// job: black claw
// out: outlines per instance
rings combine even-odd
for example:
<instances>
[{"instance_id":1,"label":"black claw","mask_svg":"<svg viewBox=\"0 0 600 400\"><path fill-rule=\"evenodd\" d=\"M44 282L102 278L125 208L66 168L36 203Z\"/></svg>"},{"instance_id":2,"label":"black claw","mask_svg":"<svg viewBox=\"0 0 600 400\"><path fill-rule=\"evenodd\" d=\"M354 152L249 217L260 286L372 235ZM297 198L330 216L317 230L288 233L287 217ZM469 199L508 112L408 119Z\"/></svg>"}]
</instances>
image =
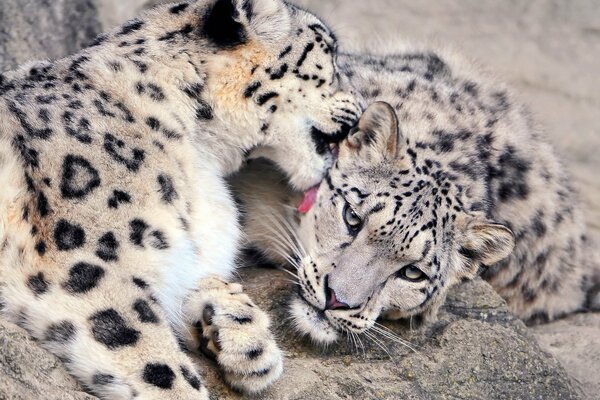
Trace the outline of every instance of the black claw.
<instances>
[{"instance_id":1,"label":"black claw","mask_svg":"<svg viewBox=\"0 0 600 400\"><path fill-rule=\"evenodd\" d=\"M209 305L206 305L202 313L202 320L205 325L208 326L212 325L212 320L215 313L214 311L214 307L212 305L208 304Z\"/></svg>"}]
</instances>

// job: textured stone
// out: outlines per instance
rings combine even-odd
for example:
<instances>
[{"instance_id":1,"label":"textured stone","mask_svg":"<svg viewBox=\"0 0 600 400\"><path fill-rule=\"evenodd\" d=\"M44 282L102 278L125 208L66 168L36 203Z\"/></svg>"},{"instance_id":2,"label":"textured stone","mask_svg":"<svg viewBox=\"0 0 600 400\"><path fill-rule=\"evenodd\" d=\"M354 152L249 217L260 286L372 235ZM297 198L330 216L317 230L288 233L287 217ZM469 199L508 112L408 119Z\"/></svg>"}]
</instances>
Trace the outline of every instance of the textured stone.
<instances>
[{"instance_id":1,"label":"textured stone","mask_svg":"<svg viewBox=\"0 0 600 400\"><path fill-rule=\"evenodd\" d=\"M95 398L85 393L66 371L61 361L40 347L38 343L31 339L26 331L10 323L0 320L0 400L29 400L33 399L62 400L91 400Z\"/></svg>"},{"instance_id":2,"label":"textured stone","mask_svg":"<svg viewBox=\"0 0 600 400\"><path fill-rule=\"evenodd\" d=\"M4 71L12 69L23 62L48 58L52 59L66 56L79 50L91 41L100 31L100 23L97 17L96 7L91 0L1 0L0 5L0 70Z\"/></svg>"},{"instance_id":3,"label":"textured stone","mask_svg":"<svg viewBox=\"0 0 600 400\"><path fill-rule=\"evenodd\" d=\"M359 339L347 339L326 349L316 348L294 332L285 312L285 305L292 289L285 274L279 271L251 269L242 272L242 280L251 297L274 317L274 328L287 357L284 363L284 374L274 387L257 398L272 400L287 399L413 399L417 400L440 399L578 399L581 394L571 383L568 376L557 361L541 350L523 323L507 312L504 302L489 285L480 280L464 284L452 291L438 321L427 328L411 328L407 322L383 322L384 326L409 343L408 347L379 335L376 343L363 336ZM239 399L244 398L225 387L209 361L197 360L205 372L205 380L215 397L221 399Z\"/></svg>"}]
</instances>

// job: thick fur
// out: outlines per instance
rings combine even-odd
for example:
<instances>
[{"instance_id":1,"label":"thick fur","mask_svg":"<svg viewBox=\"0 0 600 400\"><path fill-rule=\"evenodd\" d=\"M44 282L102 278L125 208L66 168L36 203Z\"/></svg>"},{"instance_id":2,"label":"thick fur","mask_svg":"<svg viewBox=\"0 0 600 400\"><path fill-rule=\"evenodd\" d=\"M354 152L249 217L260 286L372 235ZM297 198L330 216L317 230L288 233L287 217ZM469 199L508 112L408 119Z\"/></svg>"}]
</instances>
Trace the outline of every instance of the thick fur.
<instances>
[{"instance_id":1,"label":"thick fur","mask_svg":"<svg viewBox=\"0 0 600 400\"><path fill-rule=\"evenodd\" d=\"M392 107L379 103L369 106L358 126L340 146L340 157L319 189L316 203L305 216L291 215L288 207L273 212L285 215L292 224L300 218L296 231L302 246L294 256L301 295L290 305L299 329L320 343L335 340L338 332L349 331L360 333L370 328L381 314L390 318L404 318L418 315L433 318L451 286L482 273L519 317L530 322L551 320L576 311L598 308L600 280L597 256L592 254L579 202L567 172L531 120L529 114L510 92L470 63L444 51L408 48L372 54L348 54L340 56L340 66L367 103L386 101ZM251 204L268 198L266 189L258 189L261 198L251 196L251 181L263 188L264 167L252 172L253 166L239 178L244 184L238 194L251 214L269 211ZM278 234L263 215L248 216L246 231L250 241L264 247L265 236ZM352 232L343 220L345 207L351 207L362 220L359 232ZM282 180L272 177L269 181L273 198L284 199L285 186L273 184ZM332 291L346 308L325 309ZM414 282L406 277L407 266L418 268L424 275Z\"/></svg>"},{"instance_id":2,"label":"thick fur","mask_svg":"<svg viewBox=\"0 0 600 400\"><path fill-rule=\"evenodd\" d=\"M44 346L63 359L69 371L94 393L106 399L196 399L208 397L190 360L179 347L179 342L210 347L232 386L252 393L266 388L281 373L281 355L268 330L268 318L235 287L210 276L227 279L233 271L240 235L236 207L223 178L238 169L250 152L259 151L279 165L296 188L306 188L320 181L333 160L328 142L341 139L360 114L359 104L339 76L335 62L336 38L316 17L278 0L209 0L161 6L98 38L91 47L74 56L53 62L36 62L0 76L0 295L2 316L28 329Z\"/></svg>"}]
</instances>

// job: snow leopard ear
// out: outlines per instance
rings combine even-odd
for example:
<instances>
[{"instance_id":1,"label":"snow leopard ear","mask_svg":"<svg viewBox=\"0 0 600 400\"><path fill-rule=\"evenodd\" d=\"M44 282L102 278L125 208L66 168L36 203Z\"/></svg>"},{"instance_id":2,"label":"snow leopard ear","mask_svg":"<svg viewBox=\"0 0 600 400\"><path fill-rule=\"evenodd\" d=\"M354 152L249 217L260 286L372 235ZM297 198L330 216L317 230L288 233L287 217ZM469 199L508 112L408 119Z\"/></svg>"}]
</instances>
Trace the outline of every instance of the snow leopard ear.
<instances>
[{"instance_id":1,"label":"snow leopard ear","mask_svg":"<svg viewBox=\"0 0 600 400\"><path fill-rule=\"evenodd\" d=\"M487 222L473 221L467 225L463 235L459 239L459 250L463 263L463 276L470 279L476 276L480 266L491 266L504 259L510 255L514 249L515 243L513 232L503 225Z\"/></svg>"},{"instance_id":2,"label":"snow leopard ear","mask_svg":"<svg viewBox=\"0 0 600 400\"><path fill-rule=\"evenodd\" d=\"M252 39L271 44L286 37L291 27L290 15L287 6L280 0L217 0L209 9L204 22L204 32L214 43L220 47L228 48L243 44Z\"/></svg>"},{"instance_id":3,"label":"snow leopard ear","mask_svg":"<svg viewBox=\"0 0 600 400\"><path fill-rule=\"evenodd\" d=\"M361 117L357 126L352 130L347 138L342 144L340 150L340 158L346 153L362 159L368 162L377 162L386 159L395 159L398 155L400 139L401 135L396 114L393 108L387 102L375 102L367 108Z\"/></svg>"}]
</instances>

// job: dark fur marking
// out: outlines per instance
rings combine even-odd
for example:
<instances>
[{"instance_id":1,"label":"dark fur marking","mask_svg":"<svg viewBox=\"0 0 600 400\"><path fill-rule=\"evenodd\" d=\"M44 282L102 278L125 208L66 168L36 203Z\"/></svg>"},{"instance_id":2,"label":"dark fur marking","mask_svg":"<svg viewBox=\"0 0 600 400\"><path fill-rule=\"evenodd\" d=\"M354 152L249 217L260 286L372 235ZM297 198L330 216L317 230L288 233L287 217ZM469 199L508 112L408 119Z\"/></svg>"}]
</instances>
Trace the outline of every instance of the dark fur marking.
<instances>
[{"instance_id":1,"label":"dark fur marking","mask_svg":"<svg viewBox=\"0 0 600 400\"><path fill-rule=\"evenodd\" d=\"M114 376L110 374L101 373L97 373L93 375L92 380L93 385L100 386L105 386L111 384L115 382L115 378Z\"/></svg>"},{"instance_id":2,"label":"dark fur marking","mask_svg":"<svg viewBox=\"0 0 600 400\"><path fill-rule=\"evenodd\" d=\"M76 329L74 324L69 321L65 320L60 322L51 324L47 329L45 333L45 341L61 343L65 343L73 339L76 334Z\"/></svg>"},{"instance_id":3,"label":"dark fur marking","mask_svg":"<svg viewBox=\"0 0 600 400\"><path fill-rule=\"evenodd\" d=\"M247 98L251 97L261 86L262 85L261 82L254 82L247 87L244 92L244 96Z\"/></svg>"},{"instance_id":4,"label":"dark fur marking","mask_svg":"<svg viewBox=\"0 0 600 400\"><path fill-rule=\"evenodd\" d=\"M137 299L133 305L133 309L137 314L140 322L145 323L151 323L156 324L160 321L157 316L151 308L147 301L141 299Z\"/></svg>"},{"instance_id":5,"label":"dark fur marking","mask_svg":"<svg viewBox=\"0 0 600 400\"><path fill-rule=\"evenodd\" d=\"M98 242L98 246L96 251L96 255L101 259L106 262L118 261L118 255L119 243L116 238L113 232L108 232L99 238Z\"/></svg>"},{"instance_id":6,"label":"dark fur marking","mask_svg":"<svg viewBox=\"0 0 600 400\"><path fill-rule=\"evenodd\" d=\"M82 294L87 292L96 287L105 274L104 269L99 266L83 262L79 262L69 269L69 279L62 285L64 289L73 294Z\"/></svg>"},{"instance_id":7,"label":"dark fur marking","mask_svg":"<svg viewBox=\"0 0 600 400\"><path fill-rule=\"evenodd\" d=\"M214 118L213 111L212 107L206 102L204 100L198 99L197 102L198 102L198 106L196 112L196 118L200 120L211 120Z\"/></svg>"},{"instance_id":8,"label":"dark fur marking","mask_svg":"<svg viewBox=\"0 0 600 400\"><path fill-rule=\"evenodd\" d=\"M186 10L189 6L189 4L187 3L181 3L171 7L169 10L171 14L178 14Z\"/></svg>"},{"instance_id":9,"label":"dark fur marking","mask_svg":"<svg viewBox=\"0 0 600 400\"><path fill-rule=\"evenodd\" d=\"M176 199L178 198L178 194L174 186L172 178L169 175L162 174L157 177L157 179L159 186L159 193L160 191L162 201L168 204L172 203Z\"/></svg>"},{"instance_id":10,"label":"dark fur marking","mask_svg":"<svg viewBox=\"0 0 600 400\"><path fill-rule=\"evenodd\" d=\"M44 193L40 191L38 194L37 199L37 208L38 212L41 217L46 217L51 211L48 201L48 200Z\"/></svg>"},{"instance_id":11,"label":"dark fur marking","mask_svg":"<svg viewBox=\"0 0 600 400\"><path fill-rule=\"evenodd\" d=\"M133 328L129 327L123 317L115 309L107 309L94 314L89 318L91 325L91 330L95 340L103 344L109 349L114 350L122 347L135 345L139 340L141 333Z\"/></svg>"},{"instance_id":12,"label":"dark fur marking","mask_svg":"<svg viewBox=\"0 0 600 400\"><path fill-rule=\"evenodd\" d=\"M111 208L117 209L121 203L130 203L131 201L131 196L127 193L123 191L118 190L114 190L112 195L108 200L108 206Z\"/></svg>"},{"instance_id":13,"label":"dark fur marking","mask_svg":"<svg viewBox=\"0 0 600 400\"><path fill-rule=\"evenodd\" d=\"M145 365L143 376L143 380L147 383L158 387L164 389L171 389L176 376L172 369L168 365L159 363L150 363Z\"/></svg>"},{"instance_id":14,"label":"dark fur marking","mask_svg":"<svg viewBox=\"0 0 600 400\"><path fill-rule=\"evenodd\" d=\"M68 251L83 247L86 241L86 237L84 229L79 225L73 224L61 218L56 224L54 230L54 239L58 249L61 251Z\"/></svg>"},{"instance_id":15,"label":"dark fur marking","mask_svg":"<svg viewBox=\"0 0 600 400\"><path fill-rule=\"evenodd\" d=\"M125 144L122 140L118 139L110 133L106 133L104 140L104 148L113 159L126 166L129 171L137 172L145 159L145 154L144 150L137 148L131 148L131 156L128 157L122 154L122 153L125 148Z\"/></svg>"},{"instance_id":16,"label":"dark fur marking","mask_svg":"<svg viewBox=\"0 0 600 400\"><path fill-rule=\"evenodd\" d=\"M254 349L250 351L246 352L246 358L250 360L255 360L258 358L262 355L264 351L262 348L257 348L259 349Z\"/></svg>"},{"instance_id":17,"label":"dark fur marking","mask_svg":"<svg viewBox=\"0 0 600 400\"><path fill-rule=\"evenodd\" d=\"M186 367L182 365L180 368L182 375L191 387L197 390L200 390L201 386L200 378L193 372Z\"/></svg>"},{"instance_id":18,"label":"dark fur marking","mask_svg":"<svg viewBox=\"0 0 600 400\"><path fill-rule=\"evenodd\" d=\"M149 287L149 286L146 281L143 280L143 279L135 277L134 278L133 276L132 281L135 285L141 289L145 289Z\"/></svg>"},{"instance_id":19,"label":"dark fur marking","mask_svg":"<svg viewBox=\"0 0 600 400\"><path fill-rule=\"evenodd\" d=\"M144 247L143 242L144 237L145 233L150 226L140 219L135 219L130 222L130 234L129 238L132 243L137 246Z\"/></svg>"},{"instance_id":20,"label":"dark fur marking","mask_svg":"<svg viewBox=\"0 0 600 400\"><path fill-rule=\"evenodd\" d=\"M168 242L167 241L163 232L158 230L155 230L150 233L150 245L155 248L160 250L164 250L169 248Z\"/></svg>"},{"instance_id":21,"label":"dark fur marking","mask_svg":"<svg viewBox=\"0 0 600 400\"><path fill-rule=\"evenodd\" d=\"M273 98L275 98L279 96L278 93L274 92L269 92L259 95L256 101L258 105L262 106L263 105L268 101Z\"/></svg>"},{"instance_id":22,"label":"dark fur marking","mask_svg":"<svg viewBox=\"0 0 600 400\"><path fill-rule=\"evenodd\" d=\"M139 30L144 26L144 22L138 19L133 19L135 20L128 21L117 34L119 36L127 35L131 33Z\"/></svg>"},{"instance_id":23,"label":"dark fur marking","mask_svg":"<svg viewBox=\"0 0 600 400\"><path fill-rule=\"evenodd\" d=\"M299 67L303 65L303 64L306 60L309 52L313 50L315 45L314 44L312 41L311 43L307 44L304 49L297 63L298 68Z\"/></svg>"},{"instance_id":24,"label":"dark fur marking","mask_svg":"<svg viewBox=\"0 0 600 400\"><path fill-rule=\"evenodd\" d=\"M239 15L232 0L218 0L212 9L208 13L205 19L203 26L204 33L213 43L219 47L226 48L237 46L246 42L247 38L244 26L234 19Z\"/></svg>"},{"instance_id":25,"label":"dark fur marking","mask_svg":"<svg viewBox=\"0 0 600 400\"><path fill-rule=\"evenodd\" d=\"M67 155L63 161L62 176L60 187L62 196L67 199L81 199L87 196L95 189L100 186L101 181L97 170L92 167L91 163L82 157L73 155Z\"/></svg>"},{"instance_id":26,"label":"dark fur marking","mask_svg":"<svg viewBox=\"0 0 600 400\"><path fill-rule=\"evenodd\" d=\"M37 295L41 295L47 292L49 288L49 284L45 277L43 272L39 272L37 275L33 275L28 278L27 283L27 287L31 290Z\"/></svg>"}]
</instances>

